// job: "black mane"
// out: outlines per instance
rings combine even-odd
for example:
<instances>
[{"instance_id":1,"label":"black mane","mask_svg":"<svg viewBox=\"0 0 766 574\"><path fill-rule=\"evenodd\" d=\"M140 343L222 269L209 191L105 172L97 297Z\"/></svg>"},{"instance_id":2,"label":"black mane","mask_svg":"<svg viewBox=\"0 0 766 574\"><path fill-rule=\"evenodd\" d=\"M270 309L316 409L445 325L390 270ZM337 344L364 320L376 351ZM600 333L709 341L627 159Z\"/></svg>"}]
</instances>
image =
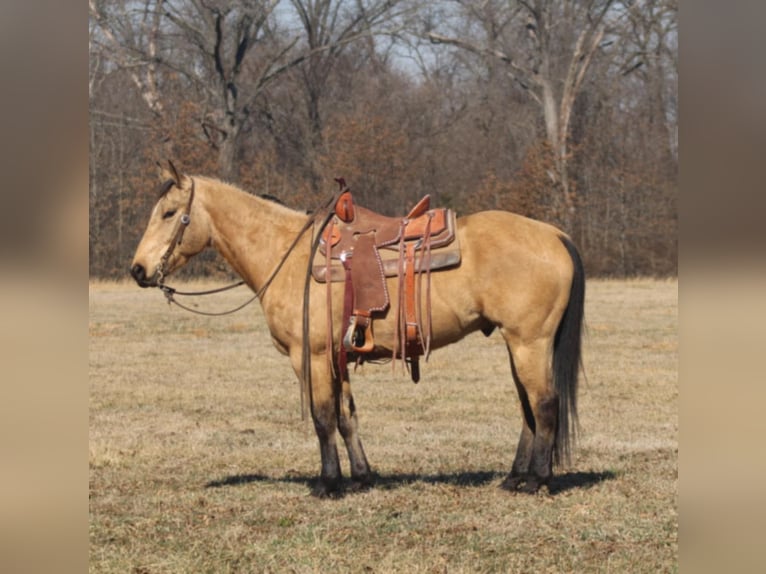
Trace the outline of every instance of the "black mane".
<instances>
[{"instance_id":1,"label":"black mane","mask_svg":"<svg viewBox=\"0 0 766 574\"><path fill-rule=\"evenodd\" d=\"M286 204L276 196L269 194L259 194L259 197L266 200L276 203L280 205L286 206Z\"/></svg>"},{"instance_id":2,"label":"black mane","mask_svg":"<svg viewBox=\"0 0 766 574\"><path fill-rule=\"evenodd\" d=\"M173 179L169 179L162 183L162 184L160 188L159 197L160 198L164 197L173 186L174 184L175 186L175 182Z\"/></svg>"}]
</instances>

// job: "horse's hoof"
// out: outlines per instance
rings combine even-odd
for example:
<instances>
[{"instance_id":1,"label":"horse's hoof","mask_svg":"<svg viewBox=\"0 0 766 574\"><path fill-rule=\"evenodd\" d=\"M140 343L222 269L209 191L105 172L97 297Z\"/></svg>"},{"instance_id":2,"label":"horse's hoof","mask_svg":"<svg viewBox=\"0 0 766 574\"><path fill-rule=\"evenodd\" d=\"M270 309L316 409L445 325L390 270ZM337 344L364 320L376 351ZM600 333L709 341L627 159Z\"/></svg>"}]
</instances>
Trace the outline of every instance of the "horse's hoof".
<instances>
[{"instance_id":1,"label":"horse's hoof","mask_svg":"<svg viewBox=\"0 0 766 574\"><path fill-rule=\"evenodd\" d=\"M517 491L526 494L537 494L541 488L542 484L537 478L533 478L520 485Z\"/></svg>"},{"instance_id":2,"label":"horse's hoof","mask_svg":"<svg viewBox=\"0 0 766 574\"><path fill-rule=\"evenodd\" d=\"M509 476L501 483L500 487L511 492L518 492L526 494L535 494L539 491L541 487L545 486L547 482L539 477L531 474L519 475Z\"/></svg>"},{"instance_id":3,"label":"horse's hoof","mask_svg":"<svg viewBox=\"0 0 766 574\"><path fill-rule=\"evenodd\" d=\"M354 493L363 492L369 490L374 486L375 482L375 476L372 474L356 477L352 477L351 483L349 484L348 489L349 492Z\"/></svg>"},{"instance_id":4,"label":"horse's hoof","mask_svg":"<svg viewBox=\"0 0 766 574\"><path fill-rule=\"evenodd\" d=\"M311 495L316 498L325 499L338 499L342 497L343 493L339 482L328 483L321 480L311 489Z\"/></svg>"},{"instance_id":5,"label":"horse's hoof","mask_svg":"<svg viewBox=\"0 0 766 574\"><path fill-rule=\"evenodd\" d=\"M512 492L516 492L519 488L525 481L524 477L520 475L510 476L510 475L504 479L504 481L500 484L500 488Z\"/></svg>"}]
</instances>

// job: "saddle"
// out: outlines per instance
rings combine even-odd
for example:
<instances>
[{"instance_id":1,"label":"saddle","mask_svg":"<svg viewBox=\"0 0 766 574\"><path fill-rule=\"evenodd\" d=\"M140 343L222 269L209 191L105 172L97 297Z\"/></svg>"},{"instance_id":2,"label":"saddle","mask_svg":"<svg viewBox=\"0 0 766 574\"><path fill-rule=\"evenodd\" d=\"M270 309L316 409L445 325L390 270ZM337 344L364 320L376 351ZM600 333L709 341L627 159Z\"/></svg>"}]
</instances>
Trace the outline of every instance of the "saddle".
<instances>
[{"instance_id":1,"label":"saddle","mask_svg":"<svg viewBox=\"0 0 766 574\"><path fill-rule=\"evenodd\" d=\"M319 247L312 263L312 274L315 280L328 284L328 334L332 334L330 300L331 282L345 282L343 319L345 327L339 360L340 368L345 373L348 353L355 353L358 360L375 349L372 325L375 314L383 314L391 307L386 278L398 277L397 326L393 357L402 359L409 366L413 381L419 381L419 356L429 354L431 337L430 304L430 272L460 264L460 251L455 232L455 213L447 208L430 209L430 196L426 195L404 217L388 217L355 204L350 191L343 180L338 180L342 192L333 207L335 212L321 233ZM422 281L424 274L426 279L425 294L426 298L425 311L421 303L423 292Z\"/></svg>"}]
</instances>

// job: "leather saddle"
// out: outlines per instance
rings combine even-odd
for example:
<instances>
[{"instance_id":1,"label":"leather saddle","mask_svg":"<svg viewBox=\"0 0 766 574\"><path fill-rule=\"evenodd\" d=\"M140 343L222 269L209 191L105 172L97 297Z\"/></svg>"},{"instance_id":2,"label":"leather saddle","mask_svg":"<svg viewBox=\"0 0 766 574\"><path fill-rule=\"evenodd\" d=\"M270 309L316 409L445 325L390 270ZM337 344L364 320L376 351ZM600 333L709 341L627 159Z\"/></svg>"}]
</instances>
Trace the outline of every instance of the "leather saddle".
<instances>
[{"instance_id":1,"label":"leather saddle","mask_svg":"<svg viewBox=\"0 0 766 574\"><path fill-rule=\"evenodd\" d=\"M344 334L340 360L341 368L345 370L347 352L362 354L373 352L375 346L372 328L373 314L386 312L390 305L386 278L398 277L399 295L397 305L398 328L393 355L408 362L414 382L419 379L418 356L428 353L430 345L430 271L456 266L460 263L460 250L455 231L456 225L454 212L447 208L430 209L430 196L426 195L404 217L388 217L355 204L350 192L343 181L339 180L343 190L334 206L334 214L321 233L319 247L311 267L315 280L328 283L328 307L330 283L344 281ZM424 291L426 295L425 310L420 302ZM421 285L424 274L426 279L425 290ZM332 313L328 308L328 322Z\"/></svg>"}]
</instances>

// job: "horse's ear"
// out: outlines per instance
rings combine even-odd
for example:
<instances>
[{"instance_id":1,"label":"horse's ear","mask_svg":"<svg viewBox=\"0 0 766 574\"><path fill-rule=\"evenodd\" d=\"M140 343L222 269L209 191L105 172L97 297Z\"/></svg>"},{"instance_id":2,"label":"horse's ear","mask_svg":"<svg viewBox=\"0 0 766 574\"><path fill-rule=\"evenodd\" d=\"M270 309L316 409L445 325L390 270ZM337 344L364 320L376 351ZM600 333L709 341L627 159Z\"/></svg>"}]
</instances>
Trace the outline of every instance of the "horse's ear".
<instances>
[{"instance_id":1,"label":"horse's ear","mask_svg":"<svg viewBox=\"0 0 766 574\"><path fill-rule=\"evenodd\" d=\"M181 181L181 177L178 171L172 161L168 159L167 161L170 171L172 175L172 178L175 183L180 186Z\"/></svg>"},{"instance_id":2,"label":"horse's ear","mask_svg":"<svg viewBox=\"0 0 766 574\"><path fill-rule=\"evenodd\" d=\"M170 160L166 160L167 162L167 166L163 165L159 162L156 163L159 169L159 175L161 180L164 181L172 180L176 186L180 187L182 177L175 166Z\"/></svg>"},{"instance_id":3,"label":"horse's ear","mask_svg":"<svg viewBox=\"0 0 766 574\"><path fill-rule=\"evenodd\" d=\"M169 179L170 175L165 167L159 161L155 161L155 166L156 164L158 178L163 182Z\"/></svg>"}]
</instances>

